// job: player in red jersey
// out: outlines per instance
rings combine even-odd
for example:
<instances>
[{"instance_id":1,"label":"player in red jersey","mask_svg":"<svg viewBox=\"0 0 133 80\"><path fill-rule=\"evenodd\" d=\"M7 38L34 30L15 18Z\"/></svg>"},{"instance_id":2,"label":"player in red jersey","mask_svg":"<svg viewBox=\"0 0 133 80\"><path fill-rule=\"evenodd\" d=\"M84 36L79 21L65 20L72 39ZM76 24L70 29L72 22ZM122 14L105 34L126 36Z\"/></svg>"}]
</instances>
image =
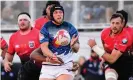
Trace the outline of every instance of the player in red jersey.
<instances>
[{"instance_id":1,"label":"player in red jersey","mask_svg":"<svg viewBox=\"0 0 133 80\"><path fill-rule=\"evenodd\" d=\"M123 21L125 21L124 25L124 29L125 29L129 32L133 39L133 27L131 27L127 25L128 19L128 13L126 11L122 10L115 12L118 13L122 14L125 20ZM133 45L132 43L132 47L130 51L129 50L130 54L131 55L133 56ZM131 77L130 75L129 80L132 80L133 78L133 70L131 73ZM132 65L133 63L133 62L131 63Z\"/></svg>"},{"instance_id":2,"label":"player in red jersey","mask_svg":"<svg viewBox=\"0 0 133 80\"><path fill-rule=\"evenodd\" d=\"M7 53L8 45L6 41L5 41L3 37L1 37L0 40L0 48L2 51L0 55L1 55L0 58L0 63L1 61L2 60L3 60L5 56L6 51Z\"/></svg>"},{"instance_id":3,"label":"player in red jersey","mask_svg":"<svg viewBox=\"0 0 133 80\"><path fill-rule=\"evenodd\" d=\"M95 40L91 39L88 42L89 46L100 56L102 56L102 57L106 62L107 63L109 64L109 68L111 68L115 70L118 74L118 80L128 80L131 74L132 70L133 66L132 68L132 64L133 58L132 60L131 52L130 52L132 48L133 40L132 35L129 33L132 33L125 28L123 28L123 23L124 19L122 15L118 13L114 14L113 14L110 20L111 22L111 23L110 27L103 30L101 36L102 41L104 48L104 49L99 48L98 44L97 46ZM113 73L106 74L105 76L107 80L109 80L110 77L114 78L110 80L117 80L117 75L112 72Z\"/></svg>"},{"instance_id":4,"label":"player in red jersey","mask_svg":"<svg viewBox=\"0 0 133 80\"><path fill-rule=\"evenodd\" d=\"M35 20L35 28L39 30L41 30L42 26L51 19L50 16L50 10L52 6L56 4L56 5L60 5L59 1L48 1L46 4L46 6L44 10L43 9L43 13L42 16Z\"/></svg>"},{"instance_id":5,"label":"player in red jersey","mask_svg":"<svg viewBox=\"0 0 133 80\"><path fill-rule=\"evenodd\" d=\"M13 33L11 37L10 36L9 45L8 52L6 54L4 61L4 68L6 72L7 72L11 71L11 67L12 63L11 63L13 59L15 53L19 56L22 64L22 68L21 66L18 77L21 73L21 78L20 76L18 80L28 80L32 79L33 80L37 80L36 78L36 74L37 74L38 77L40 73L34 72L36 73L34 76L34 74L23 73L23 72L30 71L31 68L31 71L33 67L36 67L38 70L39 68L40 67L33 64L32 63L28 65L30 67L26 67L26 69L23 68L27 65L23 65L26 64L30 59L30 55L32 51L40 46L39 37L39 30L36 29L31 26L31 18L29 14L25 12L23 12L19 14L18 17L18 22L19 30L17 32ZM36 71L35 69L34 71Z\"/></svg>"}]
</instances>

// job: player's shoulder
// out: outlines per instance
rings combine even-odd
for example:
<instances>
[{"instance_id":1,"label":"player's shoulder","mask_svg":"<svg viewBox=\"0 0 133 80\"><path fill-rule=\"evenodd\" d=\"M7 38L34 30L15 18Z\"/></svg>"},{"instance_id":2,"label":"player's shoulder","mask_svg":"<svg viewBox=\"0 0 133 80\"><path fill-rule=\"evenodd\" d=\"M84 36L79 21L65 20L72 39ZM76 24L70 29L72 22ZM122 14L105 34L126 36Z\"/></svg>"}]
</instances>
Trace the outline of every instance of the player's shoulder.
<instances>
[{"instance_id":1,"label":"player's shoulder","mask_svg":"<svg viewBox=\"0 0 133 80\"><path fill-rule=\"evenodd\" d=\"M72 26L74 26L69 22L65 21L64 20L63 25Z\"/></svg>"},{"instance_id":2,"label":"player's shoulder","mask_svg":"<svg viewBox=\"0 0 133 80\"><path fill-rule=\"evenodd\" d=\"M123 30L123 34L126 36L132 37L133 35L133 28L131 27L125 27Z\"/></svg>"},{"instance_id":3,"label":"player's shoulder","mask_svg":"<svg viewBox=\"0 0 133 80\"><path fill-rule=\"evenodd\" d=\"M109 28L104 28L102 31L102 33L106 33L110 32L111 29Z\"/></svg>"},{"instance_id":4,"label":"player's shoulder","mask_svg":"<svg viewBox=\"0 0 133 80\"><path fill-rule=\"evenodd\" d=\"M133 34L133 27L128 27L130 26L126 27L125 26L124 30L130 32L132 32Z\"/></svg>"},{"instance_id":5,"label":"player's shoulder","mask_svg":"<svg viewBox=\"0 0 133 80\"><path fill-rule=\"evenodd\" d=\"M17 31L16 32L11 34L10 38L14 38L15 39L19 34L20 36L19 30Z\"/></svg>"},{"instance_id":6,"label":"player's shoulder","mask_svg":"<svg viewBox=\"0 0 133 80\"><path fill-rule=\"evenodd\" d=\"M45 27L46 28L52 25L53 25L52 21L49 21L45 23L43 27L44 28Z\"/></svg>"},{"instance_id":7,"label":"player's shoulder","mask_svg":"<svg viewBox=\"0 0 133 80\"><path fill-rule=\"evenodd\" d=\"M63 22L63 26L66 26L70 28L68 29L75 29L75 28L72 24L72 23L65 21Z\"/></svg>"},{"instance_id":8,"label":"player's shoulder","mask_svg":"<svg viewBox=\"0 0 133 80\"><path fill-rule=\"evenodd\" d=\"M39 33L39 30L34 27L32 27L32 31L35 35L35 33Z\"/></svg>"},{"instance_id":9,"label":"player's shoulder","mask_svg":"<svg viewBox=\"0 0 133 80\"><path fill-rule=\"evenodd\" d=\"M48 30L49 28L53 26L53 25L52 21L48 21L48 22L44 24L40 31Z\"/></svg>"},{"instance_id":10,"label":"player's shoulder","mask_svg":"<svg viewBox=\"0 0 133 80\"><path fill-rule=\"evenodd\" d=\"M45 16L42 16L38 18L34 21L36 22L39 22L45 19Z\"/></svg>"},{"instance_id":11,"label":"player's shoulder","mask_svg":"<svg viewBox=\"0 0 133 80\"><path fill-rule=\"evenodd\" d=\"M101 38L102 40L108 36L109 36L111 30L109 26L108 28L104 28L101 32Z\"/></svg>"}]
</instances>

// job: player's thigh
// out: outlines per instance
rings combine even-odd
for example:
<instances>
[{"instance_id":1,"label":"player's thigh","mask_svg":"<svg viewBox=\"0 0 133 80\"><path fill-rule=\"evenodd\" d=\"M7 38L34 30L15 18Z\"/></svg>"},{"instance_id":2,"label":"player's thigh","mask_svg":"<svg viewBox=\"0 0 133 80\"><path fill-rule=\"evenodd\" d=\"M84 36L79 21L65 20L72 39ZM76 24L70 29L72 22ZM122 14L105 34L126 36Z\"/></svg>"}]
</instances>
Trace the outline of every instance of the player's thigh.
<instances>
[{"instance_id":1,"label":"player's thigh","mask_svg":"<svg viewBox=\"0 0 133 80\"><path fill-rule=\"evenodd\" d=\"M74 77L71 75L67 74L63 74L59 76L58 76L56 80L73 80Z\"/></svg>"},{"instance_id":2,"label":"player's thigh","mask_svg":"<svg viewBox=\"0 0 133 80\"><path fill-rule=\"evenodd\" d=\"M17 80L28 80L28 78L24 71L23 71L22 67L21 67L18 73Z\"/></svg>"},{"instance_id":3,"label":"player's thigh","mask_svg":"<svg viewBox=\"0 0 133 80\"><path fill-rule=\"evenodd\" d=\"M38 79L41 80L54 80L54 79L42 78Z\"/></svg>"}]
</instances>

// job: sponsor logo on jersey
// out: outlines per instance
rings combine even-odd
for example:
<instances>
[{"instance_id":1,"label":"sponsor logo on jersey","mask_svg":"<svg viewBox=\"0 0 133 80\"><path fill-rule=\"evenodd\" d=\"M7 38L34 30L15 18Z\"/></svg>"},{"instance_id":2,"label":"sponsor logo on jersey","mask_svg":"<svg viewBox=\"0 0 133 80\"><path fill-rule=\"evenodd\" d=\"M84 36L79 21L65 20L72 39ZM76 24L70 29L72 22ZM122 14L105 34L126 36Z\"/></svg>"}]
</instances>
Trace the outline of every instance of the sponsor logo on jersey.
<instances>
[{"instance_id":1,"label":"sponsor logo on jersey","mask_svg":"<svg viewBox=\"0 0 133 80\"><path fill-rule=\"evenodd\" d=\"M20 48L20 46L19 45L15 45L15 48Z\"/></svg>"}]
</instances>

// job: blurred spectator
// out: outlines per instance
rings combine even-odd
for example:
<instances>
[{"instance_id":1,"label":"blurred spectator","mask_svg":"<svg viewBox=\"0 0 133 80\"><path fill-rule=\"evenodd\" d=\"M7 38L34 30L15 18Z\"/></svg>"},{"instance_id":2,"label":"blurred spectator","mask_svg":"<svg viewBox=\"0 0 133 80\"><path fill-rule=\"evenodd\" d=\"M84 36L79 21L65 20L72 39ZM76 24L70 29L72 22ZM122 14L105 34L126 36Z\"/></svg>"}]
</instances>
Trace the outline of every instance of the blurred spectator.
<instances>
[{"instance_id":1,"label":"blurred spectator","mask_svg":"<svg viewBox=\"0 0 133 80\"><path fill-rule=\"evenodd\" d=\"M80 57L78 62L80 67L86 62L86 61L85 57L82 56Z\"/></svg>"},{"instance_id":2,"label":"blurred spectator","mask_svg":"<svg viewBox=\"0 0 133 80\"><path fill-rule=\"evenodd\" d=\"M92 15L91 11L92 12L91 8L89 8L84 5L81 6L80 21L82 23L87 23L91 20L92 16Z\"/></svg>"},{"instance_id":3,"label":"blurred spectator","mask_svg":"<svg viewBox=\"0 0 133 80\"><path fill-rule=\"evenodd\" d=\"M118 6L118 1L80 1L80 12L79 17L80 15L79 19L80 17L80 22L83 23L104 23L109 21L109 19L113 12L117 10Z\"/></svg>"},{"instance_id":4,"label":"blurred spectator","mask_svg":"<svg viewBox=\"0 0 133 80\"><path fill-rule=\"evenodd\" d=\"M124 1L124 9L127 13L128 12L129 19L128 17L129 24L130 23L132 23L133 21L133 1Z\"/></svg>"},{"instance_id":5,"label":"blurred spectator","mask_svg":"<svg viewBox=\"0 0 133 80\"><path fill-rule=\"evenodd\" d=\"M91 55L90 59L85 62L81 68L81 74L84 78L86 80L105 80L104 77L103 71L100 69L100 64L101 60L97 54L92 50L91 51Z\"/></svg>"},{"instance_id":6,"label":"blurred spectator","mask_svg":"<svg viewBox=\"0 0 133 80\"><path fill-rule=\"evenodd\" d=\"M1 24L3 25L16 24L18 24L16 22L17 18L17 14L19 14L19 13L24 11L27 12L29 11L29 5L28 1L2 1L1 4L2 2L1 9Z\"/></svg>"},{"instance_id":7,"label":"blurred spectator","mask_svg":"<svg viewBox=\"0 0 133 80\"><path fill-rule=\"evenodd\" d=\"M61 5L63 6L65 12L66 12L64 16L65 21L71 21L72 14L73 8L73 4L72 6L73 2L74 1L61 1Z\"/></svg>"},{"instance_id":8,"label":"blurred spectator","mask_svg":"<svg viewBox=\"0 0 133 80\"><path fill-rule=\"evenodd\" d=\"M2 21L1 19L2 22L0 23L5 24L11 24L11 22L10 22L13 18L12 11L14 10L10 7L4 7L2 11Z\"/></svg>"},{"instance_id":9,"label":"blurred spectator","mask_svg":"<svg viewBox=\"0 0 133 80\"><path fill-rule=\"evenodd\" d=\"M76 73L75 71L76 74L74 80L84 80L84 79L80 73L81 66L85 63L86 60L85 57L81 56L78 61L79 67L79 71L78 69Z\"/></svg>"}]
</instances>

